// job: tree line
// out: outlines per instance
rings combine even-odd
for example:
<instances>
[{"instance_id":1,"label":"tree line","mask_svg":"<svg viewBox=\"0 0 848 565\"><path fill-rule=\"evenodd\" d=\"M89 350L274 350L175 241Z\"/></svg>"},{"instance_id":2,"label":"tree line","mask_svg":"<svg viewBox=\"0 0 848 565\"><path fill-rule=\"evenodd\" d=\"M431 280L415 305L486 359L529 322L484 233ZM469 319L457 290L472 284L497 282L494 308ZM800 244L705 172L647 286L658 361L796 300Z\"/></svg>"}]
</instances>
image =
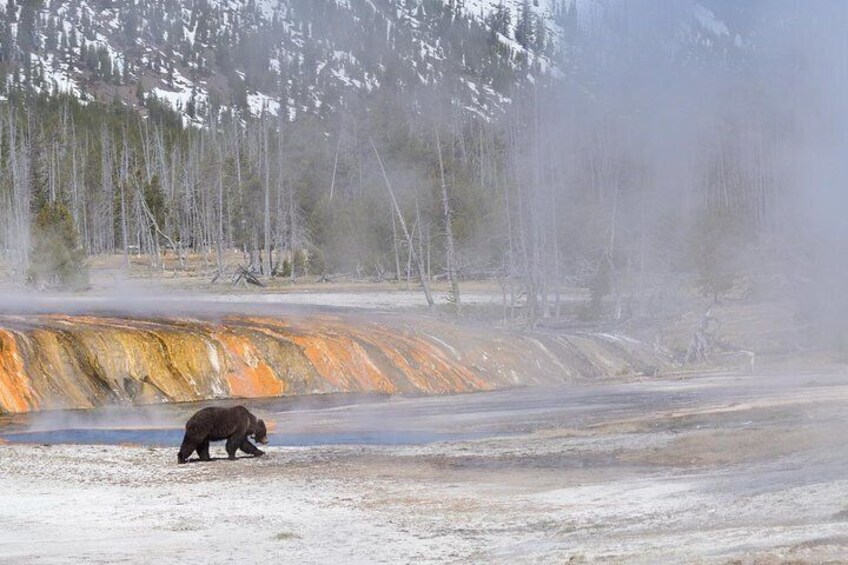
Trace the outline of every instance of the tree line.
<instances>
[{"instance_id":1,"label":"tree line","mask_svg":"<svg viewBox=\"0 0 848 565\"><path fill-rule=\"evenodd\" d=\"M738 290L744 278L762 271L790 237L786 202L793 186L785 164L795 160L798 109L783 106L772 78L752 80L745 65L728 65L726 52L693 49L681 55L687 64L676 61L657 68L653 42L634 50L632 35L592 38L576 35L563 54L560 73L543 73L513 83L503 112L491 118L470 109L447 88L421 89L414 98L390 85L359 94L356 101L324 114L251 114L234 112L208 116L202 127L187 126L169 109L148 103L146 117L121 104L85 104L72 97L12 93L0 108L0 251L17 278L44 278L40 255L68 238L60 234L44 245L41 217L74 228L82 255L118 254L127 266L134 253L161 270L166 253L185 264L190 256L200 256L210 277L232 270L227 253L240 252L243 266L259 278L337 275L416 281L432 301L428 285L434 278L448 279L456 309L462 308L461 281L471 278L497 279L503 291L502 318L534 324L575 313L562 293L569 287L588 287L591 298L576 315L586 320L609 319L618 323L662 313L669 286L685 280L714 300ZM707 61L690 65L694 55Z\"/></svg>"}]
</instances>

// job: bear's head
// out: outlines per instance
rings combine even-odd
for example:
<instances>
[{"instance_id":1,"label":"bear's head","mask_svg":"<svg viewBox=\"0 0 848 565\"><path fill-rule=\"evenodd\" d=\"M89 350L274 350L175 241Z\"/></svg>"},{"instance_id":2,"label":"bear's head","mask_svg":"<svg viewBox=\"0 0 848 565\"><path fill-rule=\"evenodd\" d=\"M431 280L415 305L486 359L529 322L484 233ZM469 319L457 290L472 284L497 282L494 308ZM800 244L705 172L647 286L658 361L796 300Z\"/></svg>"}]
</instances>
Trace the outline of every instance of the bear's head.
<instances>
[{"instance_id":1,"label":"bear's head","mask_svg":"<svg viewBox=\"0 0 848 565\"><path fill-rule=\"evenodd\" d=\"M267 444L268 442L266 425L262 419L258 419L256 424L254 433L253 435L255 440L263 444Z\"/></svg>"}]
</instances>

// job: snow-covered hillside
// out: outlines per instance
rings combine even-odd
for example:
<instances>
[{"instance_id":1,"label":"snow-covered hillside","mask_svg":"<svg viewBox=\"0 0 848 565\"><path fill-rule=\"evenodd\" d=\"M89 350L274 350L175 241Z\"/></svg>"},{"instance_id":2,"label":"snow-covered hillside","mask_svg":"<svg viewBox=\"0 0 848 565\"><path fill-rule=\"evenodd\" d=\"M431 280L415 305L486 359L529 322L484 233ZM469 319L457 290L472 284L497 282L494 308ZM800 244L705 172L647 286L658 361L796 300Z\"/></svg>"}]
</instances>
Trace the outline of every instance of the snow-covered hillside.
<instances>
[{"instance_id":1,"label":"snow-covered hillside","mask_svg":"<svg viewBox=\"0 0 848 565\"><path fill-rule=\"evenodd\" d=\"M153 100L182 113L186 122L202 123L210 113L236 107L254 114L285 112L290 119L301 113L323 114L357 93L370 93L386 82L410 92L437 86L448 88L463 107L489 116L508 101L508 94L515 81L547 68L556 48L551 4L536 8L531 1L524 10L544 39L535 43L515 41L515 31L522 9L520 2L510 1L510 21L501 34L491 34L486 21L498 7L498 0L460 2L437 0L213 0L138 2L134 0L87 0L24 2L11 0L0 17L3 24L2 51L6 88L69 93L84 100L118 101L141 108Z\"/></svg>"},{"instance_id":2,"label":"snow-covered hillside","mask_svg":"<svg viewBox=\"0 0 848 565\"><path fill-rule=\"evenodd\" d=\"M0 70L6 89L69 94L87 101L119 102L146 112L165 107L180 113L185 123L202 124L210 116L234 109L254 115L267 114L293 119L306 113L322 117L351 100L371 96L385 84L417 105L424 104L434 91L447 92L458 107L485 116L495 115L509 103L516 84L550 72L567 59L567 44L578 35L578 28L594 33L601 29L616 32L615 23L627 6L616 0L212 0L140 2L136 0L46 0L42 2L10 0L0 15ZM674 16L678 40L710 45L720 41L741 42L711 10L700 3L678 3L683 12ZM637 11L664 13L654 2L632 2Z\"/></svg>"}]
</instances>

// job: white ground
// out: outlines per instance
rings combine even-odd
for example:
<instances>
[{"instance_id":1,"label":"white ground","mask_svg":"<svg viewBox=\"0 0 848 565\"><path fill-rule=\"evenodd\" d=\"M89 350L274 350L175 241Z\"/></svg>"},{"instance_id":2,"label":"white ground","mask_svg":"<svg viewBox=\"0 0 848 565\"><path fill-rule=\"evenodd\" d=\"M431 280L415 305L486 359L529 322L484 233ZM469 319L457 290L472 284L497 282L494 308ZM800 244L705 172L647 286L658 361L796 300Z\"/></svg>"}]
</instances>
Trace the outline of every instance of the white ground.
<instances>
[{"instance_id":1,"label":"white ground","mask_svg":"<svg viewBox=\"0 0 848 565\"><path fill-rule=\"evenodd\" d=\"M23 308L53 312L70 310L96 310L157 311L157 307L174 306L198 310L218 305L219 309L234 305L264 305L394 311L403 310L425 310L428 304L422 292L401 290L390 291L359 291L355 292L335 291L316 291L258 292L253 293L235 292L220 294L198 294L177 291L161 292L153 296L153 291L146 290L129 299L117 295L85 296L60 294L8 293L0 299L0 309L6 308L17 312ZM462 300L465 305L486 306L500 306L504 298L498 292L468 292L462 294ZM450 304L447 292L434 291L433 296L436 306L442 306ZM563 301L576 301L585 299L580 295L569 295L562 298Z\"/></svg>"},{"instance_id":2,"label":"white ground","mask_svg":"<svg viewBox=\"0 0 848 565\"><path fill-rule=\"evenodd\" d=\"M490 432L489 438L416 446L271 447L266 458L176 465L175 448L0 445L0 563L130 562L367 563L520 562L717 563L848 562L848 410L848 376L837 373L825 375L718 376L569 389L511 391L433 399L404 399L384 403L276 414L278 438L289 430L410 429L417 421L425 431Z\"/></svg>"}]
</instances>

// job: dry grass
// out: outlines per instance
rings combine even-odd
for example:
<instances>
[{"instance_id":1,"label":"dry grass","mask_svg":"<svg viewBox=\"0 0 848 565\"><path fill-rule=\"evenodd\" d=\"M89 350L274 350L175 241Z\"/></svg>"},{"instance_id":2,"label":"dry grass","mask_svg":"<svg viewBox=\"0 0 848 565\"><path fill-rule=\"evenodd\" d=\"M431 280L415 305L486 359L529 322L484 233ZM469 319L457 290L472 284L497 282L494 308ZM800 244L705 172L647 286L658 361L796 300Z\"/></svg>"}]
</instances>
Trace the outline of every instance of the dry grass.
<instances>
[{"instance_id":1,"label":"dry grass","mask_svg":"<svg viewBox=\"0 0 848 565\"><path fill-rule=\"evenodd\" d=\"M130 280L135 283L174 287L189 290L216 292L228 291L231 287L231 275L236 267L246 262L242 253L230 251L225 255L226 275L214 283L210 283L217 269L216 255L188 254L182 262L172 253L165 254L161 268L153 267L151 256L141 255L131 255L129 270L124 268L124 258L122 254L93 256L88 259L93 289L107 287L117 280ZM416 281L384 281L358 280L348 277L331 277L332 282L317 282L317 274L300 277L293 284L289 278L262 278L265 288L250 287L251 292L277 293L291 291L354 292L371 292L416 291L420 288ZM464 292L501 294L501 289L497 281L464 281L461 286ZM431 281L431 286L434 292L447 292L450 288L446 280Z\"/></svg>"},{"instance_id":2,"label":"dry grass","mask_svg":"<svg viewBox=\"0 0 848 565\"><path fill-rule=\"evenodd\" d=\"M285 532L280 532L273 536L273 540L278 541L287 541L301 538L301 536L293 532L283 531Z\"/></svg>"}]
</instances>

